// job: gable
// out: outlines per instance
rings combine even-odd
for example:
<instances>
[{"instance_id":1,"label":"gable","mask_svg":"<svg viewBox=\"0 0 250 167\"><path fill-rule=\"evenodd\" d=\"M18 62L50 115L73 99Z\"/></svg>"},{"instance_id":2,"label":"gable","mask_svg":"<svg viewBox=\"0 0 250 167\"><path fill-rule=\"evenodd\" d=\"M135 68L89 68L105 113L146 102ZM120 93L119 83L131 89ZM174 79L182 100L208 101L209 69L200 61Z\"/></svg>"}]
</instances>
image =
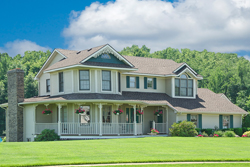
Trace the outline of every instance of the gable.
<instances>
[{"instance_id":1,"label":"gable","mask_svg":"<svg viewBox=\"0 0 250 167\"><path fill-rule=\"evenodd\" d=\"M65 58L66 57L64 57L60 54L57 53L51 60L51 62L50 62L45 66L48 67L49 67L54 64Z\"/></svg>"},{"instance_id":2,"label":"gable","mask_svg":"<svg viewBox=\"0 0 250 167\"><path fill-rule=\"evenodd\" d=\"M114 49L108 44L106 45L94 53L92 54L88 57L82 60L80 63L82 63L82 64L88 61L91 62L105 63L109 63L118 64L127 65L133 68L135 66L131 63L121 55ZM105 54L110 56L110 59L106 60L103 60L106 58L102 58L103 54L104 56ZM90 48L89 50L91 50ZM94 58L96 59L93 59ZM109 60L111 61L108 61Z\"/></svg>"},{"instance_id":3,"label":"gable","mask_svg":"<svg viewBox=\"0 0 250 167\"><path fill-rule=\"evenodd\" d=\"M126 65L126 63L121 60L120 60L117 58L112 54L111 54L106 53L102 54L95 58L95 57L90 58L88 61L85 62L91 62L106 63L118 64L122 64Z\"/></svg>"}]
</instances>

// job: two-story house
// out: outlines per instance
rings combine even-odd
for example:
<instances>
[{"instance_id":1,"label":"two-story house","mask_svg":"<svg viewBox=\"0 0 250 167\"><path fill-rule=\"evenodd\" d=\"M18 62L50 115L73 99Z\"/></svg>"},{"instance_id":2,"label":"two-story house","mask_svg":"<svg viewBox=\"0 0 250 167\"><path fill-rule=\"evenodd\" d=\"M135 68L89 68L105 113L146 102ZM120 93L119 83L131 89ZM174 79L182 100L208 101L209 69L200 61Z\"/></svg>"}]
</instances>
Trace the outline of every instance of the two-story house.
<instances>
[{"instance_id":1,"label":"two-story house","mask_svg":"<svg viewBox=\"0 0 250 167\"><path fill-rule=\"evenodd\" d=\"M16 82L21 80L23 74L21 70L13 70L8 72L9 82L9 102L0 106L6 108L7 130L7 140L11 141L14 135L19 132L18 140L29 141L33 141L35 135L39 134L44 129L54 129L63 138L91 136L120 135L137 135L149 133L151 128L155 127L160 133L168 134L169 129L173 123L185 120L194 122L197 128L213 128L216 126L220 128L232 128L241 127L242 123L242 115L248 113L235 105L223 94L217 94L207 89L198 88L198 81L204 79L185 63L177 63L171 60L128 56L121 55L113 48L109 44L104 45L80 51L57 49L54 50L38 73L35 78L39 84L39 96L31 98L25 99L21 96L23 83ZM85 114L76 114L74 110L80 108L85 110ZM51 109L54 113L47 115L41 113L46 109ZM124 110L122 114L116 115L111 112L118 109ZM144 111L142 115L137 115L136 110ZM154 114L155 110L161 112L161 114ZM12 124L15 119L17 120L16 126ZM11 91L14 83L15 92Z\"/></svg>"}]
</instances>

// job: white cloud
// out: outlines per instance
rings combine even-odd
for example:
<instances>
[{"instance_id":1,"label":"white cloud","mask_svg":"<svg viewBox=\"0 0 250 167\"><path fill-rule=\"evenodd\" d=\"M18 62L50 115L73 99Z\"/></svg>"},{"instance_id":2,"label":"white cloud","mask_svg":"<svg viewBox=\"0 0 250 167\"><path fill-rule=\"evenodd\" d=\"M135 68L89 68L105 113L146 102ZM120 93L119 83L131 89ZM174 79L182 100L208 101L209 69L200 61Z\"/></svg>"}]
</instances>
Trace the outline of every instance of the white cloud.
<instances>
[{"instance_id":1,"label":"white cloud","mask_svg":"<svg viewBox=\"0 0 250 167\"><path fill-rule=\"evenodd\" d=\"M5 47L0 47L0 53L9 53L7 54L13 57L17 55L17 54L21 54L23 56L25 51L44 51L51 50L51 48L47 47L43 47L38 45L34 42L27 40L16 40L12 42L8 42L3 46Z\"/></svg>"},{"instance_id":2,"label":"white cloud","mask_svg":"<svg viewBox=\"0 0 250 167\"><path fill-rule=\"evenodd\" d=\"M250 56L248 55L243 56L244 58L250 61Z\"/></svg>"},{"instance_id":3,"label":"white cloud","mask_svg":"<svg viewBox=\"0 0 250 167\"><path fill-rule=\"evenodd\" d=\"M154 51L164 49L167 47L182 48L187 48L199 50L207 49L208 51L223 52L234 52L240 50L250 50L250 0L187 0L173 3L157 0L117 0L114 2L110 2L103 4L96 2L87 7L82 11L78 12L74 11L71 12L70 23L68 27L64 29L63 34L70 49L84 49L103 44L108 43L118 50L120 50L127 46L131 46L132 44L145 45Z\"/></svg>"}]
</instances>

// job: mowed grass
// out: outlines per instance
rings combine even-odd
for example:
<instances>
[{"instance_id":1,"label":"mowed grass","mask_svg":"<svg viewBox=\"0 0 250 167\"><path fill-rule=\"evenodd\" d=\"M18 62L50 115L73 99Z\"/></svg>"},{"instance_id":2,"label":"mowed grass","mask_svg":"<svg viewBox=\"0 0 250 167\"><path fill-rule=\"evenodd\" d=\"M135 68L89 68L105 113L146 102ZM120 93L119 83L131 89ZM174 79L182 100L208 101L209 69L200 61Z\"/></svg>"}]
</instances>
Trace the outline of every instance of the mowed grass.
<instances>
[{"instance_id":1,"label":"mowed grass","mask_svg":"<svg viewBox=\"0 0 250 167\"><path fill-rule=\"evenodd\" d=\"M113 139L91 140L60 141L46 142L30 142L8 143L0 143L0 166L21 166L44 165L73 164L104 163L140 162L161 162L184 161L250 161L250 142L249 138L208 138L186 137L149 137L147 138Z\"/></svg>"},{"instance_id":2,"label":"mowed grass","mask_svg":"<svg viewBox=\"0 0 250 167\"><path fill-rule=\"evenodd\" d=\"M239 164L233 163L215 163L211 164L204 163L200 164L152 164L146 165L148 164L142 165L119 165L113 166L115 165L109 166L105 166L108 167L129 167L133 166L138 167L153 167L151 166L158 167L166 167L164 166L169 167L243 167L250 166L250 163L237 163Z\"/></svg>"}]
</instances>

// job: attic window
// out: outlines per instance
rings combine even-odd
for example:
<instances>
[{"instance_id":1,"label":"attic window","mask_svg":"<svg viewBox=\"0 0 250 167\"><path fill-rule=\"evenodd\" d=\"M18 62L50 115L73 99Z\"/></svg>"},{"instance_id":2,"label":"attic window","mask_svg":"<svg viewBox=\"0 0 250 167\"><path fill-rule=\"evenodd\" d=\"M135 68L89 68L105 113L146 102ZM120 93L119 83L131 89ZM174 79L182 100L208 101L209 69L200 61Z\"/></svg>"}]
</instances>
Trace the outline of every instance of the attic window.
<instances>
[{"instance_id":1,"label":"attic window","mask_svg":"<svg viewBox=\"0 0 250 167\"><path fill-rule=\"evenodd\" d=\"M102 54L101 57L103 59L111 59L111 57L107 54Z\"/></svg>"}]
</instances>

